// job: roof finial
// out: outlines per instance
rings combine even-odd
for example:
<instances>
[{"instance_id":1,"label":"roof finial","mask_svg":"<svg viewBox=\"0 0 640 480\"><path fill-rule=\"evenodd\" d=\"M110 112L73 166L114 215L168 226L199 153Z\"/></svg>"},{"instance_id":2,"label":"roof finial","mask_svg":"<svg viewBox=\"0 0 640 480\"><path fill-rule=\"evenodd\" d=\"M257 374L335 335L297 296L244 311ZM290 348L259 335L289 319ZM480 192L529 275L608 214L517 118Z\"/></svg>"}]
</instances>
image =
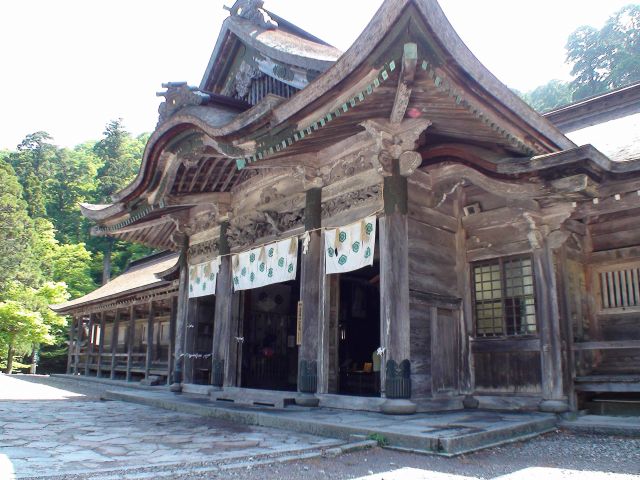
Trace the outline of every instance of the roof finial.
<instances>
[{"instance_id":1,"label":"roof finial","mask_svg":"<svg viewBox=\"0 0 640 480\"><path fill-rule=\"evenodd\" d=\"M234 4L231 8L225 6L224 8L230 11L231 15L249 20L257 25L269 30L276 29L278 25L263 8L264 2L263 0L236 0Z\"/></svg>"}]
</instances>

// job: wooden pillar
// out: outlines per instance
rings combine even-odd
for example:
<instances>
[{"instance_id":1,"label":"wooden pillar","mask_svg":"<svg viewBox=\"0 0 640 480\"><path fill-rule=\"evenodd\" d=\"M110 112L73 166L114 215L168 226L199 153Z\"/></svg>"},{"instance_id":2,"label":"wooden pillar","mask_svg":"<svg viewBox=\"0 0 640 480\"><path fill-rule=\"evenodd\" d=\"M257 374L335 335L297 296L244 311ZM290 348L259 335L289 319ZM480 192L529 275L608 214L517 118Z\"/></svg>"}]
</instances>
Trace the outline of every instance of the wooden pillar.
<instances>
[{"instance_id":1,"label":"wooden pillar","mask_svg":"<svg viewBox=\"0 0 640 480\"><path fill-rule=\"evenodd\" d=\"M314 187L306 190L306 201L304 214L305 230L309 236L308 245L304 246L301 261L301 290L302 312L302 340L298 354L298 391L304 394L316 394L318 387L318 367L321 325L324 310L322 300L321 282L324 282L323 253L321 226L321 212L322 188ZM306 405L317 405L318 401L315 397L307 398L303 397L297 398L297 402Z\"/></svg>"},{"instance_id":2,"label":"wooden pillar","mask_svg":"<svg viewBox=\"0 0 640 480\"><path fill-rule=\"evenodd\" d=\"M89 376L89 369L92 358L93 351L94 345L94 314L90 314L89 318L88 331L88 335L87 340L88 338L87 352L85 356L85 376Z\"/></svg>"},{"instance_id":3,"label":"wooden pillar","mask_svg":"<svg viewBox=\"0 0 640 480\"><path fill-rule=\"evenodd\" d=\"M188 264L187 260L189 239L184 235L182 245L181 254L179 258L179 288L177 301L176 320L173 381L170 388L172 391L177 393L182 391L183 374L184 364L185 341L187 325L189 296L188 298Z\"/></svg>"},{"instance_id":4,"label":"wooden pillar","mask_svg":"<svg viewBox=\"0 0 640 480\"><path fill-rule=\"evenodd\" d=\"M100 331L98 353L98 357L96 377L101 377L102 373L102 357L104 352L104 348L105 328L106 316L105 312L102 311L100 321Z\"/></svg>"},{"instance_id":5,"label":"wooden pillar","mask_svg":"<svg viewBox=\"0 0 640 480\"><path fill-rule=\"evenodd\" d=\"M215 310L212 351L212 384L218 387L231 386L230 378L235 377L229 369L236 368L237 343L235 339L235 333L232 329L233 317L233 293L232 270L230 250L227 234L229 224L226 220L220 226L219 248L220 262L220 267L217 277Z\"/></svg>"},{"instance_id":6,"label":"wooden pillar","mask_svg":"<svg viewBox=\"0 0 640 480\"><path fill-rule=\"evenodd\" d=\"M177 297L170 297L170 312L169 319L170 317L169 334L169 346L167 360L167 385L171 385L174 372L174 354L176 343L176 323L177 301Z\"/></svg>"},{"instance_id":7,"label":"wooden pillar","mask_svg":"<svg viewBox=\"0 0 640 480\"><path fill-rule=\"evenodd\" d=\"M199 304L198 299L187 299L187 309L186 328L184 342L183 379L183 383L190 384L194 382L194 369L195 361L190 355L197 353L194 350L198 326Z\"/></svg>"},{"instance_id":8,"label":"wooden pillar","mask_svg":"<svg viewBox=\"0 0 640 480\"><path fill-rule=\"evenodd\" d=\"M381 345L384 349L384 366L381 370L381 383L384 396L398 400L386 403L387 407L383 406L383 411L390 413L415 413L415 405L408 401L411 392L410 375L410 328L408 244L408 201L407 178L400 174L399 160L392 160L392 174L384 177L384 216L380 218L380 291L381 313Z\"/></svg>"},{"instance_id":9,"label":"wooden pillar","mask_svg":"<svg viewBox=\"0 0 640 480\"><path fill-rule=\"evenodd\" d=\"M76 327L76 332L74 349L75 355L74 361L73 374L75 375L79 374L79 367L81 347L82 326L83 322L82 316L77 318Z\"/></svg>"},{"instance_id":10,"label":"wooden pillar","mask_svg":"<svg viewBox=\"0 0 640 480\"><path fill-rule=\"evenodd\" d=\"M126 377L126 381L131 381L131 373L133 357L133 346L135 334L135 307L132 305L130 308L129 329L127 339L127 358Z\"/></svg>"},{"instance_id":11,"label":"wooden pillar","mask_svg":"<svg viewBox=\"0 0 640 480\"><path fill-rule=\"evenodd\" d=\"M120 310L116 308L115 314L112 332L111 343L111 364L110 379L115 379L116 372L117 358L117 349L119 336Z\"/></svg>"},{"instance_id":12,"label":"wooden pillar","mask_svg":"<svg viewBox=\"0 0 640 480\"><path fill-rule=\"evenodd\" d=\"M153 353L154 323L155 315L154 306L154 302L150 300L147 322L147 329L146 342L147 344L145 362L145 379L149 378L153 358L152 357Z\"/></svg>"},{"instance_id":13,"label":"wooden pillar","mask_svg":"<svg viewBox=\"0 0 640 480\"><path fill-rule=\"evenodd\" d=\"M533 256L537 309L538 320L541 348L540 348L542 379L543 400L540 405L540 410L554 412L563 412L569 409L567 398L564 392L562 364L562 349L557 285L552 252L547 240L543 239L538 248L533 248Z\"/></svg>"},{"instance_id":14,"label":"wooden pillar","mask_svg":"<svg viewBox=\"0 0 640 480\"><path fill-rule=\"evenodd\" d=\"M68 341L68 353L67 366L66 373L71 375L73 366L73 352L74 346L75 330L76 318L77 317L73 316L70 323L69 327L68 336L69 340Z\"/></svg>"}]
</instances>

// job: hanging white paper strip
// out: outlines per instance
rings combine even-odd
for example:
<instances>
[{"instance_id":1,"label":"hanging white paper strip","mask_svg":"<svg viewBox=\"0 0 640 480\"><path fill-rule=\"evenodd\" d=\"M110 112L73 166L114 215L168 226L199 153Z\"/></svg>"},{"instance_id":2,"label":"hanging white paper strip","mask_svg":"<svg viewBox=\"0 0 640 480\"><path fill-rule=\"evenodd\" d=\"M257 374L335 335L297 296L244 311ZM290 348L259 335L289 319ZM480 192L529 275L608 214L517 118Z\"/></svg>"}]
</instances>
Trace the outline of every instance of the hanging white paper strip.
<instances>
[{"instance_id":1,"label":"hanging white paper strip","mask_svg":"<svg viewBox=\"0 0 640 480\"><path fill-rule=\"evenodd\" d=\"M192 298L215 294L217 275L219 271L220 263L219 257L214 258L216 259L202 263L190 266L189 269L189 297Z\"/></svg>"},{"instance_id":2,"label":"hanging white paper strip","mask_svg":"<svg viewBox=\"0 0 640 480\"><path fill-rule=\"evenodd\" d=\"M232 257L234 291L238 291L261 287L267 285L289 281L296 278L298 248L298 237L293 237L241 253Z\"/></svg>"},{"instance_id":3,"label":"hanging white paper strip","mask_svg":"<svg viewBox=\"0 0 640 480\"><path fill-rule=\"evenodd\" d=\"M375 246L376 224L376 216L370 216L358 222L339 228L325 230L325 250L326 274L350 272L373 264Z\"/></svg>"}]
</instances>

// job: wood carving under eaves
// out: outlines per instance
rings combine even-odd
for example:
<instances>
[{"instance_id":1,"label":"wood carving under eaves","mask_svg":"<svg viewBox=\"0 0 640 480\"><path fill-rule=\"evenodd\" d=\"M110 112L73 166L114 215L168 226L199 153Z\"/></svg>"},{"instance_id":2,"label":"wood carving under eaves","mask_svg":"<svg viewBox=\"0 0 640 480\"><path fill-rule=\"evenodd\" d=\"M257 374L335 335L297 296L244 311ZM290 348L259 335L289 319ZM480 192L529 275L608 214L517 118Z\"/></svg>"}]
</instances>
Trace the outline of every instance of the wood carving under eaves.
<instances>
[{"instance_id":1,"label":"wood carving under eaves","mask_svg":"<svg viewBox=\"0 0 640 480\"><path fill-rule=\"evenodd\" d=\"M247 247L255 244L257 240L269 237L277 237L288 231L302 226L304 219L304 208L281 213L272 211L258 212L242 217L231 218L229 229L227 233L232 247L237 248Z\"/></svg>"},{"instance_id":2,"label":"wood carving under eaves","mask_svg":"<svg viewBox=\"0 0 640 480\"><path fill-rule=\"evenodd\" d=\"M232 7L228 9L233 17L235 16L246 19L263 28L271 30L278 28L278 23L272 19L269 15L263 8L264 4L264 0L237 0Z\"/></svg>"},{"instance_id":3,"label":"wood carving under eaves","mask_svg":"<svg viewBox=\"0 0 640 480\"><path fill-rule=\"evenodd\" d=\"M232 91L230 92L232 96L236 94L242 99L246 99L250 91L251 85L254 80L261 78L264 74L255 66L251 65L245 61L243 61L237 71L233 82L231 86Z\"/></svg>"},{"instance_id":4,"label":"wood carving under eaves","mask_svg":"<svg viewBox=\"0 0 640 480\"><path fill-rule=\"evenodd\" d=\"M190 246L188 251L189 253L189 258L196 258L200 257L205 258L213 258L218 254L219 250L219 239L217 238L207 241L203 242Z\"/></svg>"},{"instance_id":5,"label":"wood carving under eaves","mask_svg":"<svg viewBox=\"0 0 640 480\"><path fill-rule=\"evenodd\" d=\"M184 107L189 106L196 106L201 105L210 98L208 94L203 93L196 87L188 86L186 82L171 82L165 83L161 86L167 90L164 92L157 92L155 96L161 96L165 97L165 101L160 104L158 109L159 115L158 123L156 128L162 123L171 117L175 112Z\"/></svg>"},{"instance_id":6,"label":"wood carving under eaves","mask_svg":"<svg viewBox=\"0 0 640 480\"><path fill-rule=\"evenodd\" d=\"M347 193L339 197L330 200L322 204L322 219L331 218L337 214L359 206L372 201L382 201L382 189L380 185L372 185L363 189Z\"/></svg>"},{"instance_id":7,"label":"wood carving under eaves","mask_svg":"<svg viewBox=\"0 0 640 480\"><path fill-rule=\"evenodd\" d=\"M392 168L393 160L399 160L400 174L404 176L410 176L420 166L422 159L419 153L415 151L420 136L431 124L430 120L418 118L404 121L399 124L394 124L386 120L367 120L361 124L376 142L376 151L373 157L377 164L378 173L383 176L389 176L393 174Z\"/></svg>"},{"instance_id":8,"label":"wood carving under eaves","mask_svg":"<svg viewBox=\"0 0 640 480\"><path fill-rule=\"evenodd\" d=\"M371 169L374 167L374 159L375 151L368 149L357 153L344 157L331 166L329 171L322 174L322 180L324 185L329 185L345 178L349 178Z\"/></svg>"}]
</instances>

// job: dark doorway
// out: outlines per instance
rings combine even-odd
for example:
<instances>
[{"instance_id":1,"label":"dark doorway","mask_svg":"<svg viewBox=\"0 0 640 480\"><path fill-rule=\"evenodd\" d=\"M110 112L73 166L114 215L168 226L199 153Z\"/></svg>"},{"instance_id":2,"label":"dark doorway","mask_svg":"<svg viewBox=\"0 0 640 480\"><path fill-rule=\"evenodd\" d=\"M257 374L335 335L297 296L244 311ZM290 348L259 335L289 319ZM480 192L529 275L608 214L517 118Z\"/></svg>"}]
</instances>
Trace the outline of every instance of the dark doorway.
<instances>
[{"instance_id":1,"label":"dark doorway","mask_svg":"<svg viewBox=\"0 0 640 480\"><path fill-rule=\"evenodd\" d=\"M243 319L243 331L241 383L243 387L277 390L292 391L297 390L297 369L298 349L296 343L296 319L297 303L300 296L299 280L243 291L244 314Z\"/></svg>"},{"instance_id":2,"label":"dark doorway","mask_svg":"<svg viewBox=\"0 0 640 480\"><path fill-rule=\"evenodd\" d=\"M215 295L208 296L188 300L195 303L195 320L193 327L187 326L194 329L193 342L190 352L193 356L190 362L192 369L193 384L207 385L211 384L211 373L212 363L211 356L213 341L213 330L215 314Z\"/></svg>"},{"instance_id":3,"label":"dark doorway","mask_svg":"<svg viewBox=\"0 0 640 480\"><path fill-rule=\"evenodd\" d=\"M380 304L379 281L379 262L375 261L373 266L340 275L340 300L338 329L339 377L338 393L342 394L364 396L380 396L380 357L375 353L380 345Z\"/></svg>"}]
</instances>

